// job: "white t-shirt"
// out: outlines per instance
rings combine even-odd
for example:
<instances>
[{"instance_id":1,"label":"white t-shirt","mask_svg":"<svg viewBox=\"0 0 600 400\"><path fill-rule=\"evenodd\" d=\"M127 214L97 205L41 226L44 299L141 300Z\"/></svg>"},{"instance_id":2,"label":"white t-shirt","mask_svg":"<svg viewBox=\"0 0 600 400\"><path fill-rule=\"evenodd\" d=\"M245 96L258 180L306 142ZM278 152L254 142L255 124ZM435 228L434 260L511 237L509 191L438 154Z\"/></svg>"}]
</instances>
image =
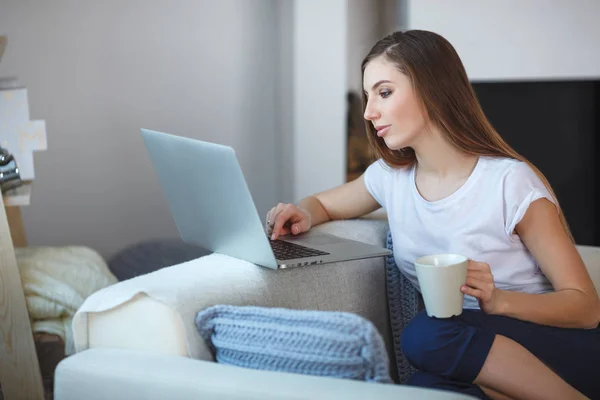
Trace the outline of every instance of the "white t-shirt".
<instances>
[{"instance_id":1,"label":"white t-shirt","mask_svg":"<svg viewBox=\"0 0 600 400\"><path fill-rule=\"evenodd\" d=\"M554 290L552 285L540 269L532 255L514 231L516 225L523 217L530 204L537 199L546 198L554 203L554 199L532 169L525 163L514 159L491 157L480 157L471 175L461 188L446 198L431 202L424 199L417 190L414 177L414 166L396 169L389 168L381 159L367 167L364 179L368 191L387 212L392 236L394 256L398 266L417 288L419 287L413 262L421 256L443 253L458 253L476 261L489 263L497 289L535 293L542 293ZM479 309L477 299L465 295L464 308Z\"/></svg>"}]
</instances>

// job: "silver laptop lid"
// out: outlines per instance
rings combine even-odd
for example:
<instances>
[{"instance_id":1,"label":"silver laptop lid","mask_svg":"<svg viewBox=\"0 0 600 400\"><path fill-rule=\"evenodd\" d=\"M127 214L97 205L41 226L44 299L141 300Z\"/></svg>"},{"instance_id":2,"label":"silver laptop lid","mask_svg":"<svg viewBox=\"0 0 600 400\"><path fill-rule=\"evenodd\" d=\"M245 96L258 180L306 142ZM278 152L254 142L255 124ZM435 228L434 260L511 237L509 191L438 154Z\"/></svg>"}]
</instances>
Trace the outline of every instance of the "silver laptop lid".
<instances>
[{"instance_id":1,"label":"silver laptop lid","mask_svg":"<svg viewBox=\"0 0 600 400\"><path fill-rule=\"evenodd\" d=\"M234 151L231 147L201 141L160 132L142 129L141 133L176 225L183 241L196 244L209 250L271 268L277 268L277 263L275 259L261 221Z\"/></svg>"}]
</instances>

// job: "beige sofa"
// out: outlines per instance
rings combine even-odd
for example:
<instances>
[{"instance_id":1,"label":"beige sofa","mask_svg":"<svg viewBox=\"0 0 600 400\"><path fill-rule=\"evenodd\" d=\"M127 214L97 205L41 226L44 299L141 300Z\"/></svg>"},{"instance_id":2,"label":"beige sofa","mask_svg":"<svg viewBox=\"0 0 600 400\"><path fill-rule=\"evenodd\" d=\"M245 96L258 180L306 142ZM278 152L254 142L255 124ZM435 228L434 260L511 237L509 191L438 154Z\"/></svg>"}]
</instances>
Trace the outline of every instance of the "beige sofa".
<instances>
[{"instance_id":1,"label":"beige sofa","mask_svg":"<svg viewBox=\"0 0 600 400\"><path fill-rule=\"evenodd\" d=\"M74 324L74 338L78 353L63 360L56 369L54 398L58 400L133 399L325 399L465 399L469 397L452 393L397 385L379 384L304 375L247 369L216 363L194 327L194 315L202 309L217 304L250 305L322 310L336 310L356 313L372 321L383 335L389 354L393 354L386 294L385 258L380 258L275 271L242 263L220 268L203 265L201 258L122 282L95 293L77 314ZM323 224L315 229L386 246L387 223L380 215L368 218ZM600 288L600 248L580 246L580 251L597 287Z\"/></svg>"}]
</instances>

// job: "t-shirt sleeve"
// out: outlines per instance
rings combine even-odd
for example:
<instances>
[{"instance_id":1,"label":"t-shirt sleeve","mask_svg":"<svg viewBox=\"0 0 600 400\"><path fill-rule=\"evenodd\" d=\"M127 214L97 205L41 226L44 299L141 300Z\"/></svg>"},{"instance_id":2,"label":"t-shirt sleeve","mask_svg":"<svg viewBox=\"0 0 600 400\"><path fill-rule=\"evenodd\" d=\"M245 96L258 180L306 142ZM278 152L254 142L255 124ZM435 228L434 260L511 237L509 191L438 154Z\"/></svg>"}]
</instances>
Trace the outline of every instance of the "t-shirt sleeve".
<instances>
[{"instance_id":1,"label":"t-shirt sleeve","mask_svg":"<svg viewBox=\"0 0 600 400\"><path fill-rule=\"evenodd\" d=\"M542 181L531 167L526 162L519 162L510 167L503 182L504 196L505 231L508 236L513 236L516 225L522 220L531 203L544 197L554 204L557 203Z\"/></svg>"},{"instance_id":2,"label":"t-shirt sleeve","mask_svg":"<svg viewBox=\"0 0 600 400\"><path fill-rule=\"evenodd\" d=\"M371 164L366 170L364 174L364 182L367 189L373 197L382 207L386 208L386 190L389 190L389 186L387 183L390 173L383 160L379 159Z\"/></svg>"}]
</instances>

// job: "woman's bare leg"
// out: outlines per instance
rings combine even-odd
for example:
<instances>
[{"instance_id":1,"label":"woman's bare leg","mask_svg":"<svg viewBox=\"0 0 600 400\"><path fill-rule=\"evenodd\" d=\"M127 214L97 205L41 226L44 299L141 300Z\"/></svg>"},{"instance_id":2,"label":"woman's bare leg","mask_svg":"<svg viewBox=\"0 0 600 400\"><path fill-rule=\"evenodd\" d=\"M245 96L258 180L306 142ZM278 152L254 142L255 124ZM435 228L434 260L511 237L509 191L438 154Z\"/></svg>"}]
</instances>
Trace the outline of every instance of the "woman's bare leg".
<instances>
[{"instance_id":1,"label":"woman's bare leg","mask_svg":"<svg viewBox=\"0 0 600 400\"><path fill-rule=\"evenodd\" d=\"M518 343L502 335L496 335L495 339L484 364L474 383L480 386L484 392L494 399L541 399L545 400L556 399L586 399L586 397L567 383L530 352Z\"/></svg>"},{"instance_id":2,"label":"woman's bare leg","mask_svg":"<svg viewBox=\"0 0 600 400\"><path fill-rule=\"evenodd\" d=\"M510 397L498 392L488 388L481 386L480 387L487 396L494 400L514 400L514 399Z\"/></svg>"}]
</instances>

